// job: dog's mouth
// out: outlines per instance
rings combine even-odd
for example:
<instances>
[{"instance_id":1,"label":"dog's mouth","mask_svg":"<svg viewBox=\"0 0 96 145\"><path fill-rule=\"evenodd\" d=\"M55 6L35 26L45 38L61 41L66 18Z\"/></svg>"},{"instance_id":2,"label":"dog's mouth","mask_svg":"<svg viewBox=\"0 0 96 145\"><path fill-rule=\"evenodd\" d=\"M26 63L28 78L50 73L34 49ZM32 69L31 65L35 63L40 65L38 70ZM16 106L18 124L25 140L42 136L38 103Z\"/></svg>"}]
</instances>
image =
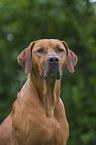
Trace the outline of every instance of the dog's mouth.
<instances>
[{"instance_id":1,"label":"dog's mouth","mask_svg":"<svg viewBox=\"0 0 96 145\"><path fill-rule=\"evenodd\" d=\"M54 68L50 69L48 73L48 77L54 77L58 79L60 78L60 74L58 69Z\"/></svg>"},{"instance_id":2,"label":"dog's mouth","mask_svg":"<svg viewBox=\"0 0 96 145\"><path fill-rule=\"evenodd\" d=\"M46 80L46 79L50 78L51 79L57 79L57 80L61 79L62 76L61 67L55 67L55 66L50 68L50 67L45 66L44 68L44 72L43 70L40 75L41 75L42 78Z\"/></svg>"}]
</instances>

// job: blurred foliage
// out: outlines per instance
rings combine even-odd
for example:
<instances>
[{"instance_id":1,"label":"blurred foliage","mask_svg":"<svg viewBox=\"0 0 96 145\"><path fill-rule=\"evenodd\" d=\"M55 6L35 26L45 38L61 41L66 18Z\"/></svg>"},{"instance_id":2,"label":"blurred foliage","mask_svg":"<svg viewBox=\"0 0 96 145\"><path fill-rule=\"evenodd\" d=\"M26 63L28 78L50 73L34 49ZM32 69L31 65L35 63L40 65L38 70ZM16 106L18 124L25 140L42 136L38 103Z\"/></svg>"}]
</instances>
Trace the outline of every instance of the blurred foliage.
<instances>
[{"instance_id":1,"label":"blurred foliage","mask_svg":"<svg viewBox=\"0 0 96 145\"><path fill-rule=\"evenodd\" d=\"M28 46L30 42L38 39L47 38L56 38L61 40L65 40L68 45L70 49L74 51L78 57L78 63L75 69L75 74L70 74L65 68L62 80L61 95L65 105L67 117L69 122L70 128L70 137L67 145L96 145L96 3L91 3L87 0L73 0L38 0L0 0L0 53L0 122L11 112L12 104L16 98L16 94L20 91L20 89L26 80L27 76L24 74L24 70L19 66L16 60L18 55L24 48Z\"/></svg>"}]
</instances>

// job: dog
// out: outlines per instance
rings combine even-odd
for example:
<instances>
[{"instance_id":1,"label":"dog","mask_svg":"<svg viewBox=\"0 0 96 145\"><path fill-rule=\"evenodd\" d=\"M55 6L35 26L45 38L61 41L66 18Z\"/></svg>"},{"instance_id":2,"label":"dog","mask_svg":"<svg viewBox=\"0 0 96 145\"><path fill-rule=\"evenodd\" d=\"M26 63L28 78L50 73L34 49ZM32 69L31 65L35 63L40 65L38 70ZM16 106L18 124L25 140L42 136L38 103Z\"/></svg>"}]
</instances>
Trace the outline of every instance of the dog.
<instances>
[{"instance_id":1,"label":"dog","mask_svg":"<svg viewBox=\"0 0 96 145\"><path fill-rule=\"evenodd\" d=\"M64 106L62 101L60 97L60 88L62 73L66 65L68 71L72 73L74 72L74 68L77 62L77 57L74 53L74 52L70 50L65 42L57 39L42 39L29 43L31 44L27 47L29 48L24 49L21 53L17 58L18 62L19 63L21 67L25 69L25 73L28 74L28 78L21 90L17 95L17 98L14 103L13 106L12 110L10 114L3 122L0 127L0 145L66 145L69 137L69 126L66 117Z\"/></svg>"}]
</instances>

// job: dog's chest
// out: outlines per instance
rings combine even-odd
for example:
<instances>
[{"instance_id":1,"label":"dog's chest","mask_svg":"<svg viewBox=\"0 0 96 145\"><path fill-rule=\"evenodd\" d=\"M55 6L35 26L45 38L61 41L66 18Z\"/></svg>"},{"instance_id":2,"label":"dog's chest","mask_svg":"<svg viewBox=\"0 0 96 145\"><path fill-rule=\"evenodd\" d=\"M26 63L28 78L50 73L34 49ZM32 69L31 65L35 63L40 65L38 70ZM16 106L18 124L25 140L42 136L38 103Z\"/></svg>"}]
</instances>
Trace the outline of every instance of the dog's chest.
<instances>
[{"instance_id":1,"label":"dog's chest","mask_svg":"<svg viewBox=\"0 0 96 145\"><path fill-rule=\"evenodd\" d=\"M27 145L63 145L63 137L62 128L55 118L48 118L44 116L40 116L38 118L38 116L36 117L32 116L32 118L30 117L27 118L25 122L23 128L24 126L23 131L24 131L23 133L25 137L25 139L24 137L26 143L24 144Z\"/></svg>"},{"instance_id":2,"label":"dog's chest","mask_svg":"<svg viewBox=\"0 0 96 145\"><path fill-rule=\"evenodd\" d=\"M30 111L28 107L27 109L25 104L22 108L16 101L15 105L15 108L13 114L13 123L15 131L16 138L18 143L18 145L63 145L64 143L64 134L65 130L64 127L63 120L62 118L61 120L59 116L59 122L55 117L47 117L45 112L42 108L38 107L33 107Z\"/></svg>"}]
</instances>

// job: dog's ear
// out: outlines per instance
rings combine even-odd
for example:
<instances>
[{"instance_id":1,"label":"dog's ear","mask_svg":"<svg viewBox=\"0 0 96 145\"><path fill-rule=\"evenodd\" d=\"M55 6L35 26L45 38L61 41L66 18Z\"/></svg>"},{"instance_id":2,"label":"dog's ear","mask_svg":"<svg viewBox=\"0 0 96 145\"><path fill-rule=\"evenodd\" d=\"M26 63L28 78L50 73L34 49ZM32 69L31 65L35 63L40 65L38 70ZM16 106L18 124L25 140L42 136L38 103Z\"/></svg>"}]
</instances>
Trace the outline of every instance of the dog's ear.
<instances>
[{"instance_id":1,"label":"dog's ear","mask_svg":"<svg viewBox=\"0 0 96 145\"><path fill-rule=\"evenodd\" d=\"M78 58L73 51L70 50L67 45L63 40L62 42L64 45L67 51L67 60L66 64L67 70L71 73L75 72L74 71L74 68L77 63Z\"/></svg>"},{"instance_id":2,"label":"dog's ear","mask_svg":"<svg viewBox=\"0 0 96 145\"><path fill-rule=\"evenodd\" d=\"M31 42L29 46L23 50L17 58L17 60L20 66L25 69L25 72L26 74L31 72L32 68L32 53L31 55L32 51L32 48L35 43L36 42Z\"/></svg>"}]
</instances>

